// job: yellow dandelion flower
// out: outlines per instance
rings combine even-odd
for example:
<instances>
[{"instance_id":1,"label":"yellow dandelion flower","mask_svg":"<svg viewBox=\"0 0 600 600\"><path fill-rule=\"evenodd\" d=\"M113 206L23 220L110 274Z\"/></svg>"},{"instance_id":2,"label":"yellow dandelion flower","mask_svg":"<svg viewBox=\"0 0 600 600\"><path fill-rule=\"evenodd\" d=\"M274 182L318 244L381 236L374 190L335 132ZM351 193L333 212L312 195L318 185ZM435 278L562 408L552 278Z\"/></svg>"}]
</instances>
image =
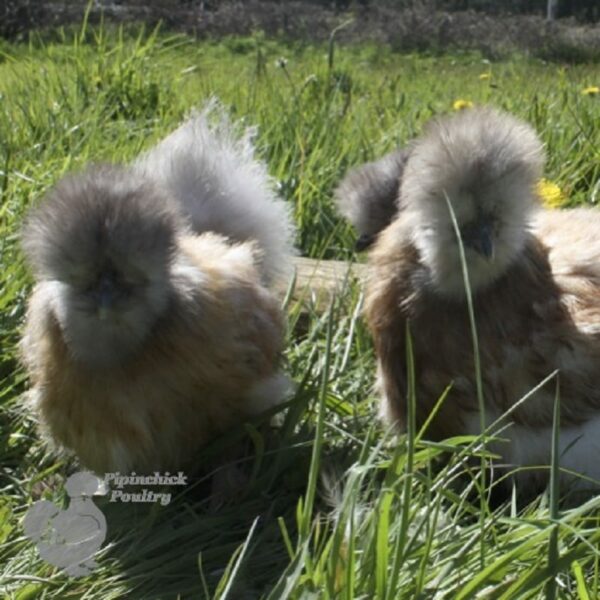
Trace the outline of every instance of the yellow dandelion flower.
<instances>
[{"instance_id":1,"label":"yellow dandelion flower","mask_svg":"<svg viewBox=\"0 0 600 600\"><path fill-rule=\"evenodd\" d=\"M453 109L457 111L466 109L471 108L474 106L473 102L469 100L462 99L458 99L454 101L453 105Z\"/></svg>"},{"instance_id":2,"label":"yellow dandelion flower","mask_svg":"<svg viewBox=\"0 0 600 600\"><path fill-rule=\"evenodd\" d=\"M600 94L600 87L596 86L590 86L582 90L582 94L591 96L592 95L596 95Z\"/></svg>"},{"instance_id":3,"label":"yellow dandelion flower","mask_svg":"<svg viewBox=\"0 0 600 600\"><path fill-rule=\"evenodd\" d=\"M538 196L540 197L545 208L552 209L561 207L566 202L566 197L559 186L555 183L544 178L538 182L536 189Z\"/></svg>"},{"instance_id":4,"label":"yellow dandelion flower","mask_svg":"<svg viewBox=\"0 0 600 600\"><path fill-rule=\"evenodd\" d=\"M479 74L479 79L483 81L484 80L489 80L491 77L491 73L487 72L486 72Z\"/></svg>"}]
</instances>

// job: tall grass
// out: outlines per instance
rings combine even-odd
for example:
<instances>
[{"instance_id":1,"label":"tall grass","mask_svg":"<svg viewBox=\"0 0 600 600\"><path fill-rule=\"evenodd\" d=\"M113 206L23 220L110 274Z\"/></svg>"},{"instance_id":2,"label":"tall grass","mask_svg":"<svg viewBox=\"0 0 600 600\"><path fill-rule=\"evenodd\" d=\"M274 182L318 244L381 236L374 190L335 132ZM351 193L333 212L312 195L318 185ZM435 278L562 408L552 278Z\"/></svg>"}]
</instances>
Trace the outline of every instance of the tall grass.
<instances>
[{"instance_id":1,"label":"tall grass","mask_svg":"<svg viewBox=\"0 0 600 600\"><path fill-rule=\"evenodd\" d=\"M375 366L371 342L360 317L361 291L352 281L324 313L287 301L289 328L286 363L298 389L277 428L251 422L222 437L197 457L200 465L214 464L210 458L241 437L249 448L239 467L248 474L248 483L239 495L216 508L210 503L210 472L201 472L164 507L97 502L107 517L108 537L93 574L82 580L71 579L41 560L22 532L21 520L30 502L41 497L64 502L63 483L72 465L51 455L39 441L31 416L23 409L26 383L16 360L15 346L30 284L17 243L19 226L28 207L67 170L81 168L87 161L127 161L174 127L187 111L216 94L237 118L258 126L257 145L283 195L294 207L302 254L352 260L353 234L337 217L331 203L332 188L349 166L375 157L411 138L431 115L450 110L456 98L499 105L531 121L546 143L550 158L546 174L563 188L571 205L596 201L600 187L600 102L580 90L597 83L598 72L587 66L569 68L519 59L492 64L471 53L436 58L396 54L377 46L334 47L276 43L261 36L197 43L188 38L141 30L111 30L102 28L55 32L53 38L32 38L28 44L3 45L0 60L0 258L2 271L0 297L0 589L7 598L323 598L600 598L598 498L559 513L555 488L523 507L514 500L490 509L479 463L486 457L485 435L433 443L412 425L403 437L384 430L376 418L377 402L371 391ZM413 415L416 400L413 381L408 401Z\"/></svg>"}]
</instances>

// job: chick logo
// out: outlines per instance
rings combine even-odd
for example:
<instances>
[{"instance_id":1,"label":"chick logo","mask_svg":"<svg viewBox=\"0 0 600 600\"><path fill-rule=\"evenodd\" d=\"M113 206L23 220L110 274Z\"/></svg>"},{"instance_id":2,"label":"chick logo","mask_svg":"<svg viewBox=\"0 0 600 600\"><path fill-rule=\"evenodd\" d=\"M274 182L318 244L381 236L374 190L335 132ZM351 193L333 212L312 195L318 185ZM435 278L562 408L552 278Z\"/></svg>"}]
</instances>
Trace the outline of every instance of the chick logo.
<instances>
[{"instance_id":1,"label":"chick logo","mask_svg":"<svg viewBox=\"0 0 600 600\"><path fill-rule=\"evenodd\" d=\"M42 558L49 563L63 570L69 575L75 577L87 575L98 565L93 558L105 539L107 527L104 515L90 498L99 489L99 479L89 472L79 472L70 476L64 486L70 498L70 506L63 511L50 501L44 500L37 501L28 509L23 523L25 535L35 543Z\"/></svg>"}]
</instances>

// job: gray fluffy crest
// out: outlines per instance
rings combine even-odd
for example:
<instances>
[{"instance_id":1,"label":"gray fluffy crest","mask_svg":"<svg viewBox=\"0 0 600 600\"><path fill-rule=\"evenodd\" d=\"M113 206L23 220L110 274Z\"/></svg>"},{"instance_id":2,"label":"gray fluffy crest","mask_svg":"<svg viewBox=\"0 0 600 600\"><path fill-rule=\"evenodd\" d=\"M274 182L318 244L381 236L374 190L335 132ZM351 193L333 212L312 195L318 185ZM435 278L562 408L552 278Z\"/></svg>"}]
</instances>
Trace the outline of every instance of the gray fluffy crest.
<instances>
[{"instance_id":1,"label":"gray fluffy crest","mask_svg":"<svg viewBox=\"0 0 600 600\"><path fill-rule=\"evenodd\" d=\"M474 292L485 287L500 277L519 256L526 242L532 216L540 203L534 187L541 176L544 162L543 145L531 126L511 115L489 107L483 107L466 110L451 116L434 120L426 126L422 135L413 143L411 155L404 172L400 193L403 202L402 215L411 239L428 269L436 289L445 295L461 297L465 290L455 231L448 207L448 202L452 205L458 227L464 242L469 231L479 232L484 221L489 231L488 242L493 249L493 257L487 257L467 245L466 258L471 286Z\"/></svg>"},{"instance_id":2,"label":"gray fluffy crest","mask_svg":"<svg viewBox=\"0 0 600 600\"><path fill-rule=\"evenodd\" d=\"M178 204L195 233L212 231L226 236L236 241L254 240L260 249L262 273L268 281L286 274L291 269L290 258L293 254L294 229L289 208L277 195L265 164L255 158L253 142L254 130L247 127L240 136L221 107L213 100L200 112L192 115L179 128L137 159L133 166L137 172L161 185Z\"/></svg>"},{"instance_id":3,"label":"gray fluffy crest","mask_svg":"<svg viewBox=\"0 0 600 600\"><path fill-rule=\"evenodd\" d=\"M520 176L533 180L540 175L543 162L543 148L531 127L510 115L488 107L480 107L432 120L425 127L423 133L404 148L395 151L378 160L354 168L346 175L335 191L335 201L341 214L352 223L367 245L395 218L399 210L420 204L423 196L462 185L484 185L512 175L512 182L519 182ZM446 210L444 202L440 210Z\"/></svg>"},{"instance_id":4,"label":"gray fluffy crest","mask_svg":"<svg viewBox=\"0 0 600 600\"><path fill-rule=\"evenodd\" d=\"M33 269L40 278L50 280L67 280L78 279L100 266L105 257L110 255L128 263L139 262L165 268L174 249L176 232L182 225L178 212L155 186L136 177L128 169L115 165L102 164L89 166L84 172L67 176L48 192L43 202L32 211L26 221L22 234L23 248Z\"/></svg>"},{"instance_id":5,"label":"gray fluffy crest","mask_svg":"<svg viewBox=\"0 0 600 600\"><path fill-rule=\"evenodd\" d=\"M426 125L422 134L413 144L413 150L400 191L406 199L432 190L450 190L454 187L481 186L514 177L523 176L534 182L541 174L544 161L543 147L535 131L526 123L509 114L487 106L460 111L456 114L434 119Z\"/></svg>"}]
</instances>

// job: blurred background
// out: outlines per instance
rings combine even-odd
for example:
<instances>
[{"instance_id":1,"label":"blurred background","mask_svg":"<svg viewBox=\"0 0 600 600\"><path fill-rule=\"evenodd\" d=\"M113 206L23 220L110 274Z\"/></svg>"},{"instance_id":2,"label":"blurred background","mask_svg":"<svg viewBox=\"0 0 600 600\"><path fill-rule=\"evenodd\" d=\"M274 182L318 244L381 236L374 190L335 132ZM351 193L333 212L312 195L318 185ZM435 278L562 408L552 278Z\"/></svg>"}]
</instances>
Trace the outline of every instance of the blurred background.
<instances>
[{"instance_id":1,"label":"blurred background","mask_svg":"<svg viewBox=\"0 0 600 600\"><path fill-rule=\"evenodd\" d=\"M91 3L73 1L3 0L0 4L0 36L11 38L26 35L31 29L55 27L80 22L87 10L92 23L104 19L117 22L138 21L154 24L160 21L168 28L200 37L231 34L246 35L258 29L269 35L282 35L314 41L327 39L340 16L356 15L360 16L339 35L339 39L356 41L367 40L387 43L397 50L476 49L495 59L517 48L548 59L597 59L600 54L600 3L596 0L470 0L252 0L235 2L224 0L148 0L97 0Z\"/></svg>"}]
</instances>

